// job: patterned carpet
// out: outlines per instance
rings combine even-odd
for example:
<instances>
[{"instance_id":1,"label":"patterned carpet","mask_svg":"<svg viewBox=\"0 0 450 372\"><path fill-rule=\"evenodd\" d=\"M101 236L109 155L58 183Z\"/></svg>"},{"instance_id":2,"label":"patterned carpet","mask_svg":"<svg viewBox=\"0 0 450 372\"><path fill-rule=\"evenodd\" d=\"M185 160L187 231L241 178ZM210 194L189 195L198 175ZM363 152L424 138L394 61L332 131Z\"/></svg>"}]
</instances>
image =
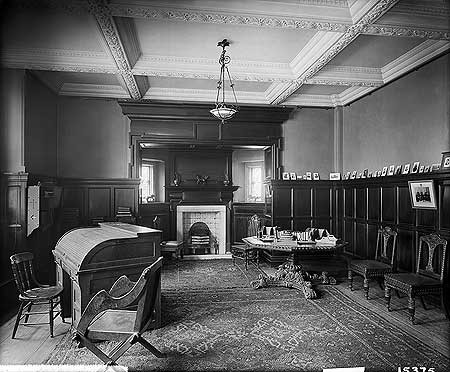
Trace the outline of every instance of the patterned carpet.
<instances>
[{"instance_id":1,"label":"patterned carpet","mask_svg":"<svg viewBox=\"0 0 450 372\"><path fill-rule=\"evenodd\" d=\"M330 286L318 286L320 297L315 300L305 300L300 292L286 288L250 289L249 284L259 273L254 267L245 273L241 265L233 266L229 260L211 261L182 261L178 271L175 265L164 267L162 281L163 327L155 331L146 333L145 338L169 356L164 359L156 358L139 345L134 346L118 361L134 370L183 371L220 371L224 370L273 371L321 371L326 368L366 366L366 371L396 371L401 366L434 367L436 372L450 370L450 359L423 344L416 338L366 307L355 302L336 287ZM85 349L78 349L67 334L46 364L97 364L98 360ZM103 343L106 349L113 347L113 343Z\"/></svg>"}]
</instances>

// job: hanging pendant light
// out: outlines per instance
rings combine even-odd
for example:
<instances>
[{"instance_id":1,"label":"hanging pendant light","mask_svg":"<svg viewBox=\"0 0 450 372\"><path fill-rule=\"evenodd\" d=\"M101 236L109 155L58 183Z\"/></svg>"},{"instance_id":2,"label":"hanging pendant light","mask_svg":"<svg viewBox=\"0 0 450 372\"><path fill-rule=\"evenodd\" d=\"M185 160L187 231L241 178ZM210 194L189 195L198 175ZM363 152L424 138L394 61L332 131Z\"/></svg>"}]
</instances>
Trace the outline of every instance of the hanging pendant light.
<instances>
[{"instance_id":1,"label":"hanging pendant light","mask_svg":"<svg viewBox=\"0 0 450 372\"><path fill-rule=\"evenodd\" d=\"M232 81L230 73L227 65L230 63L231 59L226 53L226 47L230 45L229 41L226 39L222 40L216 45L222 48L222 52L219 59L220 69L220 75L219 80L217 83L217 93L215 103L216 107L209 112L218 119L222 121L222 125L227 120L231 119L238 111L237 100L236 95L234 89L234 84ZM227 76L228 78L230 87L233 95L235 104L227 104L225 94L225 80Z\"/></svg>"}]
</instances>

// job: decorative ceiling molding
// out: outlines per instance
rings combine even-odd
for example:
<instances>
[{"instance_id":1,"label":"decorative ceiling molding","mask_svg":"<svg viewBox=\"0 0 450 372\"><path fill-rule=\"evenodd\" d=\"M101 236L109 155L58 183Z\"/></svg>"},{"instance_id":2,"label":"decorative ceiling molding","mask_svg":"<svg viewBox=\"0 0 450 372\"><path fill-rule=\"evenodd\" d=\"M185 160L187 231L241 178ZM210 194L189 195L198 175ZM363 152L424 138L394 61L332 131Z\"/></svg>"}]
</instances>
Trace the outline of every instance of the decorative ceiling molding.
<instances>
[{"instance_id":1,"label":"decorative ceiling molding","mask_svg":"<svg viewBox=\"0 0 450 372\"><path fill-rule=\"evenodd\" d=\"M423 64L437 56L444 53L450 49L450 42L442 41L426 40L388 64L381 68L384 84L402 75Z\"/></svg>"},{"instance_id":2,"label":"decorative ceiling molding","mask_svg":"<svg viewBox=\"0 0 450 372\"><path fill-rule=\"evenodd\" d=\"M134 75L141 75L161 77L191 78L206 79L218 79L217 59L193 58L183 58L168 56L143 56L136 64L132 71ZM264 82L283 81L291 81L293 77L288 63L275 63L251 61L243 61L233 60L233 69L232 74L233 80Z\"/></svg>"},{"instance_id":3,"label":"decorative ceiling molding","mask_svg":"<svg viewBox=\"0 0 450 372\"><path fill-rule=\"evenodd\" d=\"M33 69L55 71L91 72L108 73L117 73L117 68L112 59L105 53L101 52L52 49L33 48L23 49L8 49L6 48L2 50L0 60L5 67L14 68Z\"/></svg>"},{"instance_id":4,"label":"decorative ceiling molding","mask_svg":"<svg viewBox=\"0 0 450 372\"><path fill-rule=\"evenodd\" d=\"M66 83L62 85L58 95L69 96L99 97L110 98L129 98L128 92L120 86L116 85L100 85L90 84L70 83Z\"/></svg>"},{"instance_id":5,"label":"decorative ceiling molding","mask_svg":"<svg viewBox=\"0 0 450 372\"><path fill-rule=\"evenodd\" d=\"M284 101L300 87L306 81L311 78L349 44L370 24L371 24L388 11L392 6L396 4L398 0L381 0L363 16L358 23L350 27L339 39L334 45L319 57L313 65L309 68L284 91L281 95L271 102L273 104L280 104Z\"/></svg>"},{"instance_id":6,"label":"decorative ceiling molding","mask_svg":"<svg viewBox=\"0 0 450 372\"><path fill-rule=\"evenodd\" d=\"M382 73L380 68L359 67L351 66L341 66L327 65L314 76L306 81L307 84L343 85L356 86L370 86L377 87L382 85L383 83Z\"/></svg>"},{"instance_id":7,"label":"decorative ceiling molding","mask_svg":"<svg viewBox=\"0 0 450 372\"><path fill-rule=\"evenodd\" d=\"M286 105L309 106L328 107L332 107L333 105L330 95L303 94L301 95L295 95L291 96L288 100L283 103Z\"/></svg>"},{"instance_id":8,"label":"decorative ceiling molding","mask_svg":"<svg viewBox=\"0 0 450 372\"><path fill-rule=\"evenodd\" d=\"M392 13L406 15L414 15L430 17L440 17L448 20L450 16L450 7L448 2L443 1L438 5L435 6L431 4L424 5L415 1L406 1L399 3L393 10L392 8Z\"/></svg>"},{"instance_id":9,"label":"decorative ceiling molding","mask_svg":"<svg viewBox=\"0 0 450 372\"><path fill-rule=\"evenodd\" d=\"M450 40L450 34L449 30L443 31L429 29L412 27L396 26L376 24L374 25L368 25L366 29L362 33L364 34L378 36L405 37L410 37L431 39L446 40Z\"/></svg>"},{"instance_id":10,"label":"decorative ceiling molding","mask_svg":"<svg viewBox=\"0 0 450 372\"><path fill-rule=\"evenodd\" d=\"M109 7L113 16L124 17L143 18L157 20L170 20L188 22L203 23L256 26L261 27L299 29L306 29L327 31L344 32L350 25L337 22L313 20L302 19L295 17L269 16L262 15L258 16L253 15L231 14L219 12L208 12L191 10L168 8L157 8L150 6L138 6L130 4L110 4Z\"/></svg>"},{"instance_id":11,"label":"decorative ceiling molding","mask_svg":"<svg viewBox=\"0 0 450 372\"><path fill-rule=\"evenodd\" d=\"M154 87L150 87L143 99L166 100L198 101L214 103L217 92L216 90L197 89L164 88ZM238 101L241 103L264 104L268 104L264 92L239 92Z\"/></svg>"},{"instance_id":12,"label":"decorative ceiling molding","mask_svg":"<svg viewBox=\"0 0 450 372\"><path fill-rule=\"evenodd\" d=\"M314 35L290 63L292 71L294 77L297 78L307 70L310 66L314 64L317 58L317 55L321 55L331 48L339 39L343 35L340 33L319 31Z\"/></svg>"},{"instance_id":13,"label":"decorative ceiling molding","mask_svg":"<svg viewBox=\"0 0 450 372\"><path fill-rule=\"evenodd\" d=\"M89 10L91 14L93 14L96 19L100 29L108 45L110 51L117 65L119 71L122 77L125 82L130 95L134 99L138 99L142 98L142 95L131 71L131 67L128 60L113 18L106 4L105 0L89 0Z\"/></svg>"},{"instance_id":14,"label":"decorative ceiling molding","mask_svg":"<svg viewBox=\"0 0 450 372\"><path fill-rule=\"evenodd\" d=\"M279 83L275 82L271 84L265 92L267 101L271 102L285 90L290 86L291 81L284 83Z\"/></svg>"},{"instance_id":15,"label":"decorative ceiling molding","mask_svg":"<svg viewBox=\"0 0 450 372\"><path fill-rule=\"evenodd\" d=\"M354 101L367 94L374 90L376 88L370 87L349 87L351 88L345 90L335 97L334 101L334 105L337 106L343 106L349 104Z\"/></svg>"}]
</instances>

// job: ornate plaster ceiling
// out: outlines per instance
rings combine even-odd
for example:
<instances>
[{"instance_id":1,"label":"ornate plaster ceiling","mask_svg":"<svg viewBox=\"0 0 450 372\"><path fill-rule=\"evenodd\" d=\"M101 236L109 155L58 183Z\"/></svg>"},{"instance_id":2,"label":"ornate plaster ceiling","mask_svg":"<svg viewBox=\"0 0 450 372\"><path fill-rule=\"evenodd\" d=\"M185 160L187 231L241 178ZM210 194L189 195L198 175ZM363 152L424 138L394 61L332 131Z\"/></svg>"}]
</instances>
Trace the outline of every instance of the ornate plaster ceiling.
<instances>
[{"instance_id":1,"label":"ornate plaster ceiling","mask_svg":"<svg viewBox=\"0 0 450 372\"><path fill-rule=\"evenodd\" d=\"M231 58L230 68L239 103L278 105L333 106L345 105L450 50L449 2L444 0L202 0L145 1L139 0L16 0L3 4L2 14L0 63L2 67L28 69L59 95L204 102L214 102L219 69L217 60L221 51L216 44L225 37L232 42L226 52Z\"/></svg>"}]
</instances>

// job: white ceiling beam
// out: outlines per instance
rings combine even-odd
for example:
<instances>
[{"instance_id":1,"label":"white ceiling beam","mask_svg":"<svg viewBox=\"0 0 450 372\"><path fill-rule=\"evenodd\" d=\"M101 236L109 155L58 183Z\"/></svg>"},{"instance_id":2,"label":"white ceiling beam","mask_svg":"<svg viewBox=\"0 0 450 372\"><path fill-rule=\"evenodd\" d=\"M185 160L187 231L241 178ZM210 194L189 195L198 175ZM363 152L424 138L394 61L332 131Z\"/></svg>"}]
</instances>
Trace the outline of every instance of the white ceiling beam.
<instances>
[{"instance_id":1,"label":"white ceiling beam","mask_svg":"<svg viewBox=\"0 0 450 372\"><path fill-rule=\"evenodd\" d=\"M130 63L118 31L114 20L105 1L106 0L89 0L89 11L95 18L109 48L109 50L116 63L119 73L124 81L131 98L136 99L141 99L143 95L139 88L135 78L132 73Z\"/></svg>"},{"instance_id":2,"label":"white ceiling beam","mask_svg":"<svg viewBox=\"0 0 450 372\"><path fill-rule=\"evenodd\" d=\"M340 52L352 42L368 25L373 23L389 10L392 6L396 4L398 0L379 0L376 5L366 12L357 23L352 26L341 36L333 46L317 57L315 63L308 68L302 75L293 82L290 85L286 90L270 103L277 105L282 103L291 95L303 85L307 80L311 78L328 63Z\"/></svg>"}]
</instances>

